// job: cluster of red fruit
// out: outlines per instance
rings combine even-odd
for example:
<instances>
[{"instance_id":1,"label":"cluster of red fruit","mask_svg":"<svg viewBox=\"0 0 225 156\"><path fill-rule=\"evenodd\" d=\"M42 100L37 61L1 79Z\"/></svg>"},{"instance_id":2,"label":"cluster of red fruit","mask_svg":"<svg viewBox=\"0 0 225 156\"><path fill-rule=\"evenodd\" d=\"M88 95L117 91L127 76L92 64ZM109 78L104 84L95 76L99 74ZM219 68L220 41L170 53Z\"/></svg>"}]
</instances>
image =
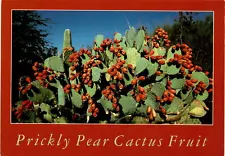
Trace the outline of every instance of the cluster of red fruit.
<instances>
[{"instance_id":1,"label":"cluster of red fruit","mask_svg":"<svg viewBox=\"0 0 225 156\"><path fill-rule=\"evenodd\" d=\"M115 110L116 108L116 111L119 111L120 108L119 107L117 101L118 103L118 100L115 96L115 92L117 88L115 84L110 84L110 85L106 87L107 88L103 90L102 93L104 96L106 98L110 101L112 102L112 106ZM119 89L121 87L119 84Z\"/></svg>"},{"instance_id":2,"label":"cluster of red fruit","mask_svg":"<svg viewBox=\"0 0 225 156\"><path fill-rule=\"evenodd\" d=\"M69 57L68 62L69 62L73 63L74 69L78 66L81 55L82 56L85 54L87 54L89 57L93 59L95 57L93 56L92 55L91 51L90 51L87 49L81 48L80 50L72 53Z\"/></svg>"},{"instance_id":3,"label":"cluster of red fruit","mask_svg":"<svg viewBox=\"0 0 225 156\"><path fill-rule=\"evenodd\" d=\"M132 85L135 86L137 85L139 81L144 81L145 80L145 76L141 76L137 78L134 78L131 82Z\"/></svg>"},{"instance_id":4,"label":"cluster of red fruit","mask_svg":"<svg viewBox=\"0 0 225 156\"><path fill-rule=\"evenodd\" d=\"M195 83L199 82L198 81L197 79L187 79L185 83L185 85L187 88L187 90L189 90L193 87L195 87Z\"/></svg>"},{"instance_id":5,"label":"cluster of red fruit","mask_svg":"<svg viewBox=\"0 0 225 156\"><path fill-rule=\"evenodd\" d=\"M144 57L147 59L151 58L152 61L156 61L161 65L165 64L165 60L163 59L164 57L160 55L154 56L154 50L149 51L148 52L145 48L143 52L145 53Z\"/></svg>"},{"instance_id":6,"label":"cluster of red fruit","mask_svg":"<svg viewBox=\"0 0 225 156\"><path fill-rule=\"evenodd\" d=\"M155 32L155 34L152 38L153 44L154 47L159 48L160 44L158 43L162 41L159 40L163 40L163 45L166 47L170 47L170 43L172 42L168 39L168 33L164 30L162 28L158 28Z\"/></svg>"},{"instance_id":7,"label":"cluster of red fruit","mask_svg":"<svg viewBox=\"0 0 225 156\"><path fill-rule=\"evenodd\" d=\"M96 104L92 103L94 104L91 104L91 106L88 110L89 113L93 113L92 114L93 117L97 117L97 116L99 112L99 108L96 107Z\"/></svg>"},{"instance_id":8,"label":"cluster of red fruit","mask_svg":"<svg viewBox=\"0 0 225 156\"><path fill-rule=\"evenodd\" d=\"M31 81L30 77L26 77L25 80L28 84L25 86L20 86L19 88L19 92L20 90L22 94L26 94L32 87Z\"/></svg>"},{"instance_id":9,"label":"cluster of red fruit","mask_svg":"<svg viewBox=\"0 0 225 156\"><path fill-rule=\"evenodd\" d=\"M179 49L180 48L182 53L182 58L180 58L181 56L177 57L178 62L180 59L182 63L182 66L183 68L181 68L181 71L184 71L184 69L185 68L188 69L189 73L191 73L195 70L198 71L202 71L203 69L199 66L195 65L195 66L193 65L191 60L192 58L192 50L188 45L184 44L176 44L176 45L172 47L175 51L175 49ZM184 76L186 73L184 72ZM175 55L174 56L175 58Z\"/></svg>"},{"instance_id":10,"label":"cluster of red fruit","mask_svg":"<svg viewBox=\"0 0 225 156\"><path fill-rule=\"evenodd\" d=\"M91 70L92 72L91 67L96 67L101 64L102 64L102 61L100 59L100 55L92 56L90 51L87 50L82 48L79 52L75 52L70 55L69 58L69 62L73 62L73 64L70 68L71 71L74 71L78 66L80 64L79 61L82 56L82 55L87 54L90 58L91 60L82 65L82 71L76 71L76 73L71 72L69 78L70 80L74 80L74 79L79 77L80 75L83 83L89 85L87 86L92 86L92 82L91 77L92 75ZM75 87L78 88L80 87Z\"/></svg>"},{"instance_id":11,"label":"cluster of red fruit","mask_svg":"<svg viewBox=\"0 0 225 156\"><path fill-rule=\"evenodd\" d=\"M126 55L126 52L119 44L118 47L115 47L112 45L109 50L111 52L115 54L118 58L122 56L123 54L123 56Z\"/></svg>"},{"instance_id":12,"label":"cluster of red fruit","mask_svg":"<svg viewBox=\"0 0 225 156\"><path fill-rule=\"evenodd\" d=\"M173 46L172 47L172 52L176 52L174 51L177 50L181 49L182 55L176 54L174 54L174 58L169 59L169 62L175 64L182 65L180 69L180 73L184 76L186 76L186 78L190 78L191 77L191 73L194 71L203 71L202 67L196 65L194 66L191 59L192 59L192 50L188 45L184 44L177 44ZM188 69L188 73L186 73L185 69ZM208 75L208 72L206 72L206 75Z\"/></svg>"},{"instance_id":13,"label":"cluster of red fruit","mask_svg":"<svg viewBox=\"0 0 225 156\"><path fill-rule=\"evenodd\" d=\"M172 83L169 79L167 82L166 89L164 92L162 97L158 96L156 96L156 100L160 102L161 104L165 102L172 102L175 97L176 93L176 91L171 87Z\"/></svg>"},{"instance_id":14,"label":"cluster of red fruit","mask_svg":"<svg viewBox=\"0 0 225 156\"><path fill-rule=\"evenodd\" d=\"M83 72L82 75L82 81L84 84L88 84L88 86L92 86L92 82L93 83L91 79L92 73L91 67L89 66L84 66Z\"/></svg>"},{"instance_id":15,"label":"cluster of red fruit","mask_svg":"<svg viewBox=\"0 0 225 156\"><path fill-rule=\"evenodd\" d=\"M102 62L101 60L97 60L91 59L90 61L86 62L83 66L83 72L81 76L82 76L82 81L85 85L86 84L91 87L93 83L91 79L92 74L92 70L91 67L95 67L103 63Z\"/></svg>"},{"instance_id":16,"label":"cluster of red fruit","mask_svg":"<svg viewBox=\"0 0 225 156\"><path fill-rule=\"evenodd\" d=\"M131 91L131 95L135 98L136 102L138 102L138 103L142 101L145 101L147 96L147 94L144 88L145 87L138 86L136 91L135 89Z\"/></svg>"},{"instance_id":17,"label":"cluster of red fruit","mask_svg":"<svg viewBox=\"0 0 225 156\"><path fill-rule=\"evenodd\" d=\"M68 62L72 63L73 61L73 65L71 67L72 72L78 65L79 60L80 56L80 53L79 52L76 52L72 53L69 57Z\"/></svg>"},{"instance_id":18,"label":"cluster of red fruit","mask_svg":"<svg viewBox=\"0 0 225 156\"><path fill-rule=\"evenodd\" d=\"M134 78L131 82L131 83L133 86L133 90L130 91L132 92L130 92L133 97L134 97L137 102L144 101L146 100L147 95L145 90L144 87L138 86L138 82L140 81L144 81L145 80L145 76L141 76L137 78Z\"/></svg>"},{"instance_id":19,"label":"cluster of red fruit","mask_svg":"<svg viewBox=\"0 0 225 156\"><path fill-rule=\"evenodd\" d=\"M196 88L194 90L195 95L196 94L203 93L207 88L208 90L206 91L211 92L212 92L213 79L211 78L209 78L209 87L206 88L207 84L202 81L201 81L195 86L195 82L196 83L199 81L196 79L187 79L185 85L187 90L189 90L194 87Z\"/></svg>"},{"instance_id":20,"label":"cluster of red fruit","mask_svg":"<svg viewBox=\"0 0 225 156\"><path fill-rule=\"evenodd\" d=\"M89 106L90 106L88 110L89 113L93 113L92 114L93 117L97 117L97 115L99 112L99 107L98 109L95 103L91 97L87 92L85 95L84 93L81 97L82 101L85 102L87 101Z\"/></svg>"},{"instance_id":21,"label":"cluster of red fruit","mask_svg":"<svg viewBox=\"0 0 225 156\"><path fill-rule=\"evenodd\" d=\"M174 47L173 45L173 49L181 49L182 55L182 59L181 57L180 59L181 56L179 56L178 55L177 60L182 63L182 66L180 70L183 75L186 75L187 73L186 74L185 69L188 69L189 73L189 74L193 72L195 70L200 71L202 70L201 67L197 66L194 66L192 63L192 50L188 45L184 44L178 44ZM175 55L174 56L175 58Z\"/></svg>"},{"instance_id":22,"label":"cluster of red fruit","mask_svg":"<svg viewBox=\"0 0 225 156\"><path fill-rule=\"evenodd\" d=\"M107 71L110 76L113 77L114 80L121 80L119 81L123 80L124 74L127 74L128 72L128 68L132 68L132 65L130 64L128 64L127 68L125 65L124 67L125 61L126 60L123 60L117 59L117 63L111 66L108 70L109 71Z\"/></svg>"},{"instance_id":23,"label":"cluster of red fruit","mask_svg":"<svg viewBox=\"0 0 225 156\"><path fill-rule=\"evenodd\" d=\"M49 85L50 84L46 82L45 79L48 78L49 82L53 81L53 80L56 76L56 74L54 74L52 69L45 67L44 67L37 62L35 62L32 68L33 69L35 73L34 74L35 79L38 80L39 80L39 81L41 85L46 87L46 89Z\"/></svg>"},{"instance_id":24,"label":"cluster of red fruit","mask_svg":"<svg viewBox=\"0 0 225 156\"><path fill-rule=\"evenodd\" d=\"M183 62L187 62L185 61L183 61L183 55L175 54L174 53L174 58L169 59L168 62L175 64L180 64L180 66ZM190 63L191 63L191 62L190 61ZM186 66L185 65L185 67L186 67Z\"/></svg>"},{"instance_id":25,"label":"cluster of red fruit","mask_svg":"<svg viewBox=\"0 0 225 156\"><path fill-rule=\"evenodd\" d=\"M195 89L194 88L194 93L197 94L202 93L206 90L206 86L207 86L204 82L200 81L197 85Z\"/></svg>"},{"instance_id":26,"label":"cluster of red fruit","mask_svg":"<svg viewBox=\"0 0 225 156\"><path fill-rule=\"evenodd\" d=\"M81 88L81 84L79 83L80 84L75 85L77 84L70 84L72 85L68 84L63 88L63 89L66 94L67 94L71 92L71 89L73 89L77 92L79 92Z\"/></svg>"},{"instance_id":27,"label":"cluster of red fruit","mask_svg":"<svg viewBox=\"0 0 225 156\"><path fill-rule=\"evenodd\" d=\"M102 43L101 43L99 48L95 46L93 49L93 50L103 52L105 51L106 47L108 47L112 44L112 40L108 38L107 38L105 39L104 39ZM96 41L93 42L96 43Z\"/></svg>"},{"instance_id":28,"label":"cluster of red fruit","mask_svg":"<svg viewBox=\"0 0 225 156\"><path fill-rule=\"evenodd\" d=\"M33 102L29 100L24 100L24 102L23 100L21 104L23 104L17 108L15 113L13 114L18 118L20 118L23 113L23 112L25 109L29 109L33 106Z\"/></svg>"}]
</instances>

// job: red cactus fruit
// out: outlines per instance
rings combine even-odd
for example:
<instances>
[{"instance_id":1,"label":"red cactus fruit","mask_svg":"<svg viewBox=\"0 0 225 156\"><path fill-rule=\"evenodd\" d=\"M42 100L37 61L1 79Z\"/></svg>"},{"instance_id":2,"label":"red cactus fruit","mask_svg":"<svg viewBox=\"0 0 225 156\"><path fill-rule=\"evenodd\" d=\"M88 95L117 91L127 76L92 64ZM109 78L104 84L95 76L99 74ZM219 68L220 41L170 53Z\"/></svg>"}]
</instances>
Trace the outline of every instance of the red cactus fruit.
<instances>
[{"instance_id":1,"label":"red cactus fruit","mask_svg":"<svg viewBox=\"0 0 225 156\"><path fill-rule=\"evenodd\" d=\"M71 88L71 86L72 85L68 84L65 86L67 89Z\"/></svg>"},{"instance_id":2,"label":"red cactus fruit","mask_svg":"<svg viewBox=\"0 0 225 156\"><path fill-rule=\"evenodd\" d=\"M31 83L31 81L30 77L26 77L26 81L29 83Z\"/></svg>"},{"instance_id":3,"label":"red cactus fruit","mask_svg":"<svg viewBox=\"0 0 225 156\"><path fill-rule=\"evenodd\" d=\"M191 82L194 83L198 82L198 80L196 79L191 79Z\"/></svg>"},{"instance_id":4,"label":"red cactus fruit","mask_svg":"<svg viewBox=\"0 0 225 156\"><path fill-rule=\"evenodd\" d=\"M161 73L160 71L156 71L156 75L158 76L162 74Z\"/></svg>"},{"instance_id":5,"label":"red cactus fruit","mask_svg":"<svg viewBox=\"0 0 225 156\"><path fill-rule=\"evenodd\" d=\"M140 98L139 94L135 96L137 97L135 98L136 100L136 102L140 102L141 99Z\"/></svg>"},{"instance_id":6,"label":"red cactus fruit","mask_svg":"<svg viewBox=\"0 0 225 156\"><path fill-rule=\"evenodd\" d=\"M35 72L36 71L39 69L35 66L32 66L32 68Z\"/></svg>"},{"instance_id":7,"label":"red cactus fruit","mask_svg":"<svg viewBox=\"0 0 225 156\"><path fill-rule=\"evenodd\" d=\"M127 68L123 67L122 70L122 72L126 74L128 72Z\"/></svg>"},{"instance_id":8,"label":"red cactus fruit","mask_svg":"<svg viewBox=\"0 0 225 156\"><path fill-rule=\"evenodd\" d=\"M145 77L144 76L140 76L138 79L138 80L143 81L145 80Z\"/></svg>"},{"instance_id":9,"label":"red cactus fruit","mask_svg":"<svg viewBox=\"0 0 225 156\"><path fill-rule=\"evenodd\" d=\"M141 100L144 101L146 98L147 97L145 93L141 94L139 94Z\"/></svg>"},{"instance_id":10,"label":"red cactus fruit","mask_svg":"<svg viewBox=\"0 0 225 156\"><path fill-rule=\"evenodd\" d=\"M188 86L192 86L193 84L191 80L186 80L186 82Z\"/></svg>"},{"instance_id":11,"label":"red cactus fruit","mask_svg":"<svg viewBox=\"0 0 225 156\"><path fill-rule=\"evenodd\" d=\"M39 63L37 62L35 62L34 65L36 67L38 67Z\"/></svg>"},{"instance_id":12,"label":"red cactus fruit","mask_svg":"<svg viewBox=\"0 0 225 156\"><path fill-rule=\"evenodd\" d=\"M117 98L114 97L112 100L113 103L117 103L118 99L117 101Z\"/></svg>"},{"instance_id":13,"label":"red cactus fruit","mask_svg":"<svg viewBox=\"0 0 225 156\"><path fill-rule=\"evenodd\" d=\"M121 91L124 87L124 85L123 84L119 84L119 88Z\"/></svg>"},{"instance_id":14,"label":"red cactus fruit","mask_svg":"<svg viewBox=\"0 0 225 156\"><path fill-rule=\"evenodd\" d=\"M141 93L145 92L145 89L143 87L139 86L138 87L138 88Z\"/></svg>"},{"instance_id":15,"label":"red cactus fruit","mask_svg":"<svg viewBox=\"0 0 225 156\"><path fill-rule=\"evenodd\" d=\"M154 51L152 49L149 54L151 57L154 53Z\"/></svg>"},{"instance_id":16,"label":"red cactus fruit","mask_svg":"<svg viewBox=\"0 0 225 156\"><path fill-rule=\"evenodd\" d=\"M97 117L97 113L95 112L93 112L92 115L93 117Z\"/></svg>"},{"instance_id":17,"label":"red cactus fruit","mask_svg":"<svg viewBox=\"0 0 225 156\"><path fill-rule=\"evenodd\" d=\"M132 85L136 85L137 83L137 79L136 78L132 80L131 83Z\"/></svg>"},{"instance_id":18,"label":"red cactus fruit","mask_svg":"<svg viewBox=\"0 0 225 156\"><path fill-rule=\"evenodd\" d=\"M205 75L208 76L209 74L209 72L207 71L205 71Z\"/></svg>"},{"instance_id":19,"label":"red cactus fruit","mask_svg":"<svg viewBox=\"0 0 225 156\"><path fill-rule=\"evenodd\" d=\"M117 103L113 103L112 106L115 110L118 105L117 104Z\"/></svg>"},{"instance_id":20,"label":"red cactus fruit","mask_svg":"<svg viewBox=\"0 0 225 156\"><path fill-rule=\"evenodd\" d=\"M26 94L28 90L26 89L28 88L24 88L21 93L24 94Z\"/></svg>"},{"instance_id":21,"label":"red cactus fruit","mask_svg":"<svg viewBox=\"0 0 225 156\"><path fill-rule=\"evenodd\" d=\"M157 62L161 65L164 65L165 64L165 60L160 60Z\"/></svg>"},{"instance_id":22,"label":"red cactus fruit","mask_svg":"<svg viewBox=\"0 0 225 156\"><path fill-rule=\"evenodd\" d=\"M110 94L109 96L108 96L109 101L110 100L114 97Z\"/></svg>"}]
</instances>

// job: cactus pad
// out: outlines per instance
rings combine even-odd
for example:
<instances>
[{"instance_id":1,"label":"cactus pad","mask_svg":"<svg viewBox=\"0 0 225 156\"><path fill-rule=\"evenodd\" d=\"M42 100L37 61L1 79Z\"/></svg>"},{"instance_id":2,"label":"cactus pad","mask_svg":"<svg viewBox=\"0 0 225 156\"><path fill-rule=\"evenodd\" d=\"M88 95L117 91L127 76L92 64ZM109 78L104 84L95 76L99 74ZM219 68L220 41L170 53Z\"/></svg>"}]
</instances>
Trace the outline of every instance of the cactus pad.
<instances>
[{"instance_id":1,"label":"cactus pad","mask_svg":"<svg viewBox=\"0 0 225 156\"><path fill-rule=\"evenodd\" d=\"M101 74L101 69L96 67L93 67L92 70L92 81L95 82L99 81Z\"/></svg>"},{"instance_id":2,"label":"cactus pad","mask_svg":"<svg viewBox=\"0 0 225 156\"><path fill-rule=\"evenodd\" d=\"M136 65L137 60L141 58L140 52L139 54L136 49L137 48L128 48L126 52L127 52L127 61L126 59L127 64L132 64L134 68Z\"/></svg>"},{"instance_id":3,"label":"cactus pad","mask_svg":"<svg viewBox=\"0 0 225 156\"><path fill-rule=\"evenodd\" d=\"M122 109L125 114L131 114L135 112L136 107L136 103L135 99L131 96L123 96L122 94L121 100L120 98L119 102L122 106Z\"/></svg>"},{"instance_id":4,"label":"cactus pad","mask_svg":"<svg viewBox=\"0 0 225 156\"><path fill-rule=\"evenodd\" d=\"M60 57L56 56L51 56L53 57L47 58L44 62L44 66L48 67L56 71L60 72L64 72L64 66L63 61Z\"/></svg>"},{"instance_id":5,"label":"cactus pad","mask_svg":"<svg viewBox=\"0 0 225 156\"><path fill-rule=\"evenodd\" d=\"M136 75L140 73L146 69L148 65L148 60L147 60L144 58L139 58L136 63L135 73Z\"/></svg>"},{"instance_id":6,"label":"cactus pad","mask_svg":"<svg viewBox=\"0 0 225 156\"><path fill-rule=\"evenodd\" d=\"M145 34L144 30L139 30L135 39L135 40L137 51L140 51L141 47L142 48L144 40Z\"/></svg>"},{"instance_id":7,"label":"cactus pad","mask_svg":"<svg viewBox=\"0 0 225 156\"><path fill-rule=\"evenodd\" d=\"M126 33L126 41L129 47L133 47L136 35L136 32L134 28L133 27L129 29Z\"/></svg>"},{"instance_id":8,"label":"cactus pad","mask_svg":"<svg viewBox=\"0 0 225 156\"><path fill-rule=\"evenodd\" d=\"M82 106L82 104L81 95L74 90L72 89L71 93L72 91L72 95L71 100L73 105L79 108L83 107Z\"/></svg>"},{"instance_id":9,"label":"cactus pad","mask_svg":"<svg viewBox=\"0 0 225 156\"><path fill-rule=\"evenodd\" d=\"M156 96L160 96L161 97L162 96L164 91L165 91L165 87L162 83L156 82L158 83L154 83L152 86L151 90Z\"/></svg>"}]
</instances>

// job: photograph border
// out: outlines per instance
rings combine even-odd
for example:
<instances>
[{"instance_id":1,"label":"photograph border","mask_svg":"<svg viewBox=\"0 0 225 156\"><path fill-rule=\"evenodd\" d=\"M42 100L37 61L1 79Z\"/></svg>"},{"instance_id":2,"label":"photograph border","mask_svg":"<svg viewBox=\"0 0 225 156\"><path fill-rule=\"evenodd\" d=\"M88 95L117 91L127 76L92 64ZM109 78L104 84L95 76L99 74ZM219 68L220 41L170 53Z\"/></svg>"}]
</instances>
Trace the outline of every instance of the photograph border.
<instances>
[{"instance_id":1,"label":"photograph border","mask_svg":"<svg viewBox=\"0 0 225 156\"><path fill-rule=\"evenodd\" d=\"M2 90L1 95L1 113L2 117L1 126L1 148L1 154L5 156L18 155L54 155L52 154L61 155L78 154L89 155L93 153L95 155L107 155L109 156L117 154L139 155L143 154L160 155L180 155L185 156L196 155L213 156L211 155L220 156L224 155L224 94L224 73L224 44L224 1L206 1L202 0L194 1L169 1L163 0L153 1L143 0L133 3L129 0L119 1L121 0L114 0L114 2L120 5L106 5L99 0L95 1L87 0L80 1L66 0L58 0L53 2L49 1L33 0L34 1L25 0L21 2L21 0L3 0L2 5L2 25L2 41L1 70L2 74L1 81L1 86ZM215 100L213 106L214 106L213 125L211 126L203 126L195 127L187 125L178 126L168 125L163 127L156 125L149 126L145 124L143 126L135 125L131 127L127 125L112 125L103 126L103 124L94 125L88 124L76 125L78 124L67 124L68 126L52 124L10 124L11 120L9 113L11 106L10 100L11 88L10 84L11 80L10 74L11 66L10 68L11 61L7 61L11 58L11 18L11 9L23 10L28 7L32 10L42 9L43 10L94 10L100 10L104 9L111 10L119 9L128 10L153 9L157 11L161 9L166 10L199 10L204 11L209 9L214 11L214 42L214 50L215 58L214 67L215 89L216 95L214 94ZM117 147L110 142L108 146L102 147L75 146L74 141L79 134L83 134L88 138L96 139L97 138L107 138L112 139L120 134L125 134L126 139L132 138L137 139L145 136L150 137L167 139L171 135L178 135L179 138L196 138L199 134L203 137L207 137L208 141L206 147L177 147L179 146L169 147L166 145L159 147L125 147L127 146ZM24 134L28 137L35 137L38 135L45 137L50 135L48 134L53 134L57 136L62 133L64 137L71 137L71 144L65 151L58 147L44 146L28 146L23 144L19 146L16 146L16 142L18 134Z\"/></svg>"},{"instance_id":2,"label":"photograph border","mask_svg":"<svg viewBox=\"0 0 225 156\"><path fill-rule=\"evenodd\" d=\"M215 67L214 62L215 64L214 55L214 42L215 44L214 37L214 11L208 11L190 10L149 10L63 10L47 9L49 10L43 9L34 9L36 10L30 9L12 9L11 12L11 23L13 22L12 19L12 11L24 11L22 10L31 11L57 11L61 12L65 11L78 12L86 12L84 11L90 12L94 11L95 12L101 12L105 11L110 12L133 12L160 12L158 13L165 12L176 12L178 13L179 11L192 12L202 13L203 12L208 12L213 13L213 56L213 69L213 73L212 78L214 78L214 69ZM30 125L28 124L37 125L43 124L52 125L52 124L55 125L61 124L66 125L75 125L73 124L80 125L105 125L103 126L112 125L119 125L117 126L125 125L134 126L138 125L140 126L147 125L151 126L156 125L164 126L168 126L168 124L115 124L111 123L113 124L106 123L108 124L90 123L12 123L12 121L11 120L10 124L23 124ZM212 124L171 124L169 125L177 126L181 126L185 125L192 126L213 126L214 122L214 94L215 87L213 85L212 100L212 110L209 111L212 111L212 115L211 120L212 118ZM12 65L12 61L13 53L11 48L11 77L10 80L12 85L12 74L13 69ZM11 89L10 96L10 104L11 102L13 97L12 96L12 91ZM11 107L10 112L10 118L12 118L12 112L11 114L12 109ZM12 41L13 39L11 37L11 46L12 48ZM11 29L11 35L12 37L12 27ZM12 86L10 87L12 90ZM61 52L60 49L59 51ZM94 39L94 36L93 37Z\"/></svg>"}]
</instances>

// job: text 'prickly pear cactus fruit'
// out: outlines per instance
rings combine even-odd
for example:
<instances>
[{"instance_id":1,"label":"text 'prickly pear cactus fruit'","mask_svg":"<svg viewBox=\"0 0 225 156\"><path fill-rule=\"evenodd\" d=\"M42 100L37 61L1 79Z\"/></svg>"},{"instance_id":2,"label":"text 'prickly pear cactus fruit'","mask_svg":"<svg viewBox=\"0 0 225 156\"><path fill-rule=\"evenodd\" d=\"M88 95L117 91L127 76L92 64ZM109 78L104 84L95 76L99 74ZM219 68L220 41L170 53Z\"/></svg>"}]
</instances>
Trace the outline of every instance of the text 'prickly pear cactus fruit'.
<instances>
[{"instance_id":1,"label":"text 'prickly pear cactus fruit'","mask_svg":"<svg viewBox=\"0 0 225 156\"><path fill-rule=\"evenodd\" d=\"M187 44L182 44L170 45L171 42L166 31L161 28L157 29L154 36L146 36L144 30L136 30L132 28L127 31L125 36L117 32L112 39L106 38L102 35L97 35L94 40L94 45L91 51L83 48L76 51L72 48L71 41L71 32L67 29L64 34L64 45L63 56L54 56L47 59L42 63L35 62L32 68L34 72L33 78L27 77L21 77L19 91L21 100L16 103L16 107L13 110L13 115L17 122L44 123L90 123L143 124L201 124L200 119L210 110L205 102L212 93L213 79L208 77L209 72L205 71L200 66L192 64L192 50Z\"/></svg>"}]
</instances>

